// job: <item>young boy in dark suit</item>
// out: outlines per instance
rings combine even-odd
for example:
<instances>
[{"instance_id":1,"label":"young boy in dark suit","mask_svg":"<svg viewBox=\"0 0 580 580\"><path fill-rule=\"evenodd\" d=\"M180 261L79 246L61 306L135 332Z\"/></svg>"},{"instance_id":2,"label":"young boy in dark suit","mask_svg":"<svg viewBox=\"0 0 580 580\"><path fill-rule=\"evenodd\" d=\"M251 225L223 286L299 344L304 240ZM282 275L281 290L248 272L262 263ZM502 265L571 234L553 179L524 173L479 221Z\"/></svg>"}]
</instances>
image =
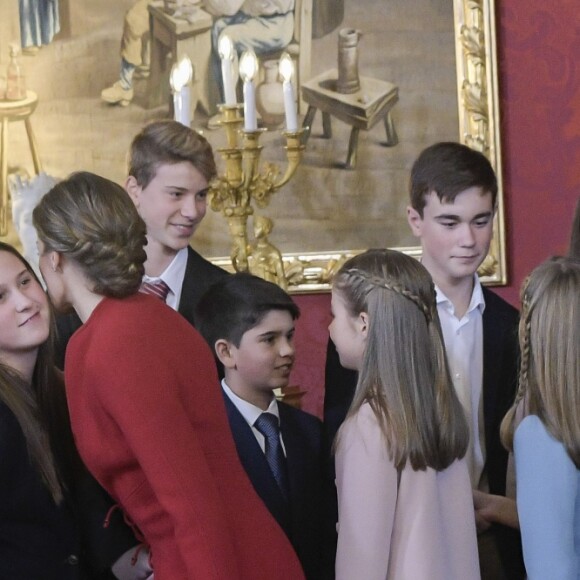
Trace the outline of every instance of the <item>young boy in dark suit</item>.
<instances>
[{"instance_id":1,"label":"young boy in dark suit","mask_svg":"<svg viewBox=\"0 0 580 580\"><path fill-rule=\"evenodd\" d=\"M240 459L256 491L292 542L308 579L328 578L328 544L326 540L328 533L326 513L327 497L324 476L325 456L321 423L317 418L277 400L273 391L287 386L295 357L294 340L295 323L300 310L287 293L274 284L248 274L236 274L218 282L201 298L196 310L196 327L214 350L225 371L222 386L228 417Z\"/></svg>"}]
</instances>

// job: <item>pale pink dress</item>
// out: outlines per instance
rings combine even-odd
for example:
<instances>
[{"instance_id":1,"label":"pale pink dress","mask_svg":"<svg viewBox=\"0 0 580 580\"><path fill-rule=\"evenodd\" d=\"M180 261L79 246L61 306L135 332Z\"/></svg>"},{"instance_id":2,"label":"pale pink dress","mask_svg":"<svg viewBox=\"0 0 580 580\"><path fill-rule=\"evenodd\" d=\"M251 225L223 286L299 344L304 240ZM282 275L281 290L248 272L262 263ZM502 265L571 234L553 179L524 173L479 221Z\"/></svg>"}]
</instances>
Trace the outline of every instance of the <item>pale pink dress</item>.
<instances>
[{"instance_id":1,"label":"pale pink dress","mask_svg":"<svg viewBox=\"0 0 580 580\"><path fill-rule=\"evenodd\" d=\"M388 456L387 449L374 413L368 404L364 404L356 415L345 422L340 432L340 440L336 455L336 477L339 511L339 528L336 564L336 580L372 580L376 579L417 580L468 580L480 578L474 513L471 486L467 466L463 460L456 461L441 473L434 470L413 471L409 464L402 470L399 485L395 468Z\"/></svg>"}]
</instances>

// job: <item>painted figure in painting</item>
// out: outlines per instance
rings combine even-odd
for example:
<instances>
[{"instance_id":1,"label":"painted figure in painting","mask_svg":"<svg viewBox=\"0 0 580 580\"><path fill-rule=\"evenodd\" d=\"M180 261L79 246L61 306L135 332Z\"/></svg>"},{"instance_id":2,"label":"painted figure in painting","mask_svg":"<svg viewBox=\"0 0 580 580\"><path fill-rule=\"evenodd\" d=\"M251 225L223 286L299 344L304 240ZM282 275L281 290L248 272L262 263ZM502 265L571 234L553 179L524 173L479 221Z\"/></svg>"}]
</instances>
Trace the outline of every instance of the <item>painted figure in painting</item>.
<instances>
[{"instance_id":1,"label":"painted figure in painting","mask_svg":"<svg viewBox=\"0 0 580 580\"><path fill-rule=\"evenodd\" d=\"M120 78L112 86L105 89L101 92L101 99L110 104L119 104L126 107L133 98L133 77L135 73L147 76L149 69L149 55L148 51L149 29L149 17L147 7L150 0L137 0L125 15L121 45Z\"/></svg>"},{"instance_id":2,"label":"painted figure in painting","mask_svg":"<svg viewBox=\"0 0 580 580\"><path fill-rule=\"evenodd\" d=\"M292 40L294 29L294 0L205 0L202 7L215 17L212 33L212 64L214 76L222 93L220 66L220 61L217 48L221 34L227 34L233 42L237 55L245 50L252 49L258 55L285 48ZM133 98L133 74L148 74L148 55L149 19L147 7L150 0L137 0L125 16L121 46L121 55L120 78L111 86L101 92L101 99L110 104L128 105Z\"/></svg>"},{"instance_id":3,"label":"painted figure in painting","mask_svg":"<svg viewBox=\"0 0 580 580\"><path fill-rule=\"evenodd\" d=\"M205 9L216 18L212 31L212 65L214 77L217 81L223 98L223 88L221 78L218 45L222 36L226 35L232 40L237 57L245 50L253 50L258 56L272 51L284 49L292 40L294 29L294 0L205 0L204 5Z\"/></svg>"},{"instance_id":4,"label":"painted figure in painting","mask_svg":"<svg viewBox=\"0 0 580 580\"><path fill-rule=\"evenodd\" d=\"M19 0L20 31L21 35L21 46L29 52L37 50L40 46L49 44L60 30L59 7L59 0Z\"/></svg>"}]
</instances>

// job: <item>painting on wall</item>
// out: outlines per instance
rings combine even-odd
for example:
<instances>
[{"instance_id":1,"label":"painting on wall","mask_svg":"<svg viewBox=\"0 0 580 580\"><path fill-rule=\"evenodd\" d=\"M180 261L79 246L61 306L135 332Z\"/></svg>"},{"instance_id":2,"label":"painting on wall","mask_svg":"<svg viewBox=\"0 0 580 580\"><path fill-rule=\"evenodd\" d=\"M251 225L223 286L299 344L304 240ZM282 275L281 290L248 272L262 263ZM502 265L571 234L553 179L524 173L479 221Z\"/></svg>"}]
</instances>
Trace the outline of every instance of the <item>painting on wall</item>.
<instances>
[{"instance_id":1,"label":"painting on wall","mask_svg":"<svg viewBox=\"0 0 580 580\"><path fill-rule=\"evenodd\" d=\"M298 45L296 92L301 97L298 122L308 127L306 145L299 166L290 181L274 195L266 208L257 210L258 216L272 219L267 240L280 250L284 263L299 265L290 290L310 292L328 289L328 276L343 258L369 247L389 246L419 256L420 250L406 223L407 190L410 167L421 150L436 141L459 140L486 153L498 172L501 185L494 0L392 0L388 2L308 0L306 11L298 11L285 38ZM192 126L204 134L217 150L226 146L226 134L215 118L220 97L220 61L212 42L218 0L174 1L167 13L168 2L144 0L59 0L60 29L49 44L20 57L28 88L38 95L38 105L31 119L43 168L57 179L82 168L124 183L126 155L131 139L146 122L173 116L173 102L168 78L171 65L186 53L194 63ZM259 117L267 129L261 137L261 162L277 164L283 174L287 163L284 134L283 97L275 62L262 58L259 92L271 94ZM356 32L356 57L361 86L354 102L332 103L339 66L339 37L344 29ZM229 262L232 242L224 216L209 210L192 244L204 255L224 266ZM503 204L501 190L493 244L484 272L487 282L499 284L506 282ZM0 22L0 72L8 65L8 43L20 40L18 6L3 7ZM8 165L33 171L27 136L20 123L10 123ZM130 34L125 17L140 6L138 22L142 32L132 56L121 52L121 38ZM355 132L353 118L366 117ZM109 92L117 83L121 98ZM130 92L122 80L131 77Z\"/></svg>"}]
</instances>

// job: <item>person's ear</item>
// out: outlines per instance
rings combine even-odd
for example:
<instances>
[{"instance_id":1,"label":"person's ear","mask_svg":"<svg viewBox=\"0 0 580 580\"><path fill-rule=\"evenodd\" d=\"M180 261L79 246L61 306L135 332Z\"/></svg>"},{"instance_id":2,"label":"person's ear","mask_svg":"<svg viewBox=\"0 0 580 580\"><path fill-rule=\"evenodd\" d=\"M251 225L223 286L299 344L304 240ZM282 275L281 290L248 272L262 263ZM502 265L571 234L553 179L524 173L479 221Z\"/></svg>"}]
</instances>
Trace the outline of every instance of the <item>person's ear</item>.
<instances>
[{"instance_id":1,"label":"person's ear","mask_svg":"<svg viewBox=\"0 0 580 580\"><path fill-rule=\"evenodd\" d=\"M142 188L137 182L136 178L133 176L128 176L125 185L125 189L129 195L136 207L139 207L139 196Z\"/></svg>"},{"instance_id":2,"label":"person's ear","mask_svg":"<svg viewBox=\"0 0 580 580\"><path fill-rule=\"evenodd\" d=\"M358 319L358 329L364 340L368 336L369 320L368 313L364 312L360 312Z\"/></svg>"},{"instance_id":3,"label":"person's ear","mask_svg":"<svg viewBox=\"0 0 580 580\"><path fill-rule=\"evenodd\" d=\"M422 230L423 219L419 212L411 206L407 206L407 219L411 230L414 236L419 237L421 236Z\"/></svg>"},{"instance_id":4,"label":"person's ear","mask_svg":"<svg viewBox=\"0 0 580 580\"><path fill-rule=\"evenodd\" d=\"M61 254L58 252L53 250L49 252L49 263L50 261L52 271L55 272L59 270L62 270L62 263L63 259Z\"/></svg>"},{"instance_id":5,"label":"person's ear","mask_svg":"<svg viewBox=\"0 0 580 580\"><path fill-rule=\"evenodd\" d=\"M235 347L228 341L224 339L218 339L215 343L214 348L216 355L219 360L224 366L226 368L232 369L236 367L235 351Z\"/></svg>"}]
</instances>

